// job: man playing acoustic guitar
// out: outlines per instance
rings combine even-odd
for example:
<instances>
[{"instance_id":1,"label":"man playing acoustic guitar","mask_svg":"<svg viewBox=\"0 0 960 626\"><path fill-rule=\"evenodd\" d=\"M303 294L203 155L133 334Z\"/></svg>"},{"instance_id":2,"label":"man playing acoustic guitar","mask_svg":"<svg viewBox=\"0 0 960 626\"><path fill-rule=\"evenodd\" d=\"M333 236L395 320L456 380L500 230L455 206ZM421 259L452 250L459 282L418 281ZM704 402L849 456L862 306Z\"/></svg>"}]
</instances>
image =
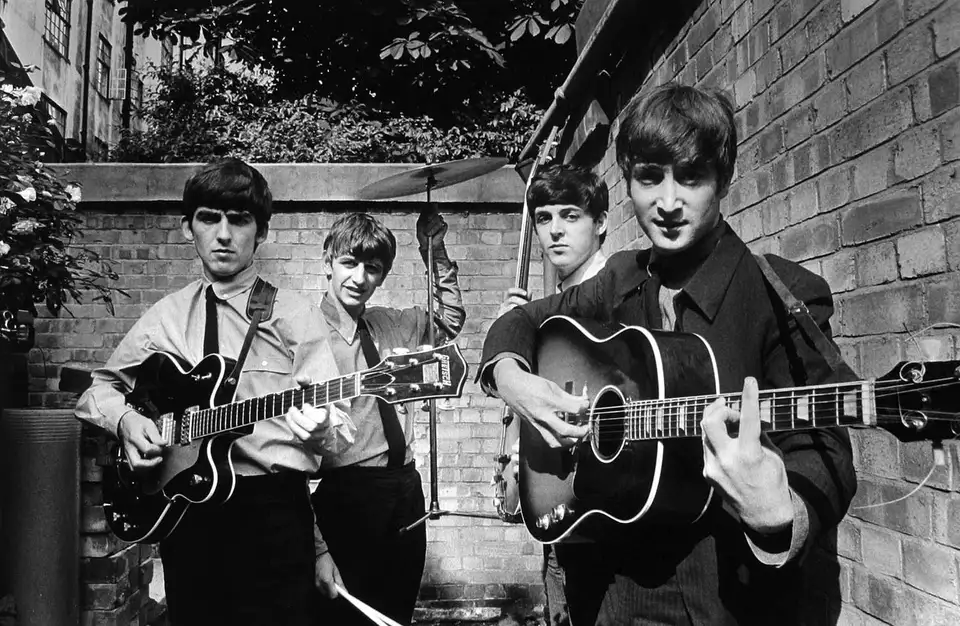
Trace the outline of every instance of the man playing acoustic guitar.
<instances>
[{"instance_id":1,"label":"man playing acoustic guitar","mask_svg":"<svg viewBox=\"0 0 960 626\"><path fill-rule=\"evenodd\" d=\"M330 424L343 417L329 407L256 423L252 433L236 440L231 453L238 478L232 496L225 504L191 504L171 534L160 542L169 621L173 626L222 624L311 626L316 623L317 595L314 581L330 582L332 562L316 529L306 479L319 468L317 453L337 436ZM202 266L202 276L152 306L124 337L107 363L93 373L93 384L78 402L77 416L101 427L119 439L130 467L141 475L162 466L168 446L154 422L127 405L125 395L135 387L145 361L161 352L190 365L199 362L205 354L217 353L236 359L251 325L248 304L258 276L254 261L255 250L267 238L272 202L268 183L257 170L236 159L228 159L203 166L185 182L181 232L195 247ZM237 400L297 387L296 376L325 380L337 375L328 334L317 309L291 291L278 290L271 315L255 329L236 389ZM332 584L320 586L332 596Z\"/></svg>"},{"instance_id":2,"label":"man playing acoustic guitar","mask_svg":"<svg viewBox=\"0 0 960 626\"><path fill-rule=\"evenodd\" d=\"M639 225L652 248L614 254L597 276L558 295L513 309L495 321L486 338L479 380L525 419L521 439L521 500L539 472L552 472L550 485L581 479L587 454L606 445L611 426L626 422L622 409L594 405L582 392L585 379L594 380L595 371L553 380L530 373L583 362L602 361L603 342L591 344L592 354L538 360L538 340L555 321L537 330L552 314L638 329L630 331L656 339L652 331L682 331L714 357L692 359L685 353L663 353L633 369L609 367L610 382L655 399L665 386L699 379L717 382L706 398L743 389L741 401L728 405L718 398L689 421L669 422L692 405L678 402L670 411L650 413L641 425L652 432L673 432L674 438L605 451L622 460L653 458L654 476L610 476L607 483L628 487L639 481L656 497L634 503L606 502L613 513L586 516L574 531L593 535L596 548L591 555L566 550L563 541L556 544L558 558L567 575L566 591L573 624L789 624L801 620L801 565L806 550L841 520L857 487L848 435L839 429L811 429L761 435L761 416L769 417L771 408L758 403L758 389L793 387L854 379L847 366L831 367L770 287L759 264L720 215L720 201L727 194L735 163L737 142L731 102L722 95L670 83L627 106L616 142L617 157ZM833 298L825 281L795 264L771 255L768 262L829 337ZM531 532L547 532L584 513L577 508L590 494L579 493L536 519L523 518ZM801 419L830 405L809 403L796 416ZM673 512L691 510L688 524L678 524ZM652 377L652 384L631 382L629 375ZM589 412L589 426L570 418ZM562 323L573 334L584 325ZM689 494L704 494L701 500L686 502ZM580 464L580 472L572 472L571 458ZM605 522L611 516L628 523Z\"/></svg>"}]
</instances>

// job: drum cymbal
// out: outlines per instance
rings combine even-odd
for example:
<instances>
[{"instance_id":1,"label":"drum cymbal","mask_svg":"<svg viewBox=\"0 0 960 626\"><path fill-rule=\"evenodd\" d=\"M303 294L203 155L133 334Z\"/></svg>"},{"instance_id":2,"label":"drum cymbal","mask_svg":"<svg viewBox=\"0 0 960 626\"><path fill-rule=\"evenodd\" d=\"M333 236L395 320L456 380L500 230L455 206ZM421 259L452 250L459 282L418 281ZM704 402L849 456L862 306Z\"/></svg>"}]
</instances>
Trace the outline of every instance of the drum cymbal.
<instances>
[{"instance_id":1,"label":"drum cymbal","mask_svg":"<svg viewBox=\"0 0 960 626\"><path fill-rule=\"evenodd\" d=\"M507 164L508 159L499 157L479 157L428 165L387 177L363 187L357 193L357 198L369 200L392 198L406 196L456 184L488 173L498 169Z\"/></svg>"}]
</instances>

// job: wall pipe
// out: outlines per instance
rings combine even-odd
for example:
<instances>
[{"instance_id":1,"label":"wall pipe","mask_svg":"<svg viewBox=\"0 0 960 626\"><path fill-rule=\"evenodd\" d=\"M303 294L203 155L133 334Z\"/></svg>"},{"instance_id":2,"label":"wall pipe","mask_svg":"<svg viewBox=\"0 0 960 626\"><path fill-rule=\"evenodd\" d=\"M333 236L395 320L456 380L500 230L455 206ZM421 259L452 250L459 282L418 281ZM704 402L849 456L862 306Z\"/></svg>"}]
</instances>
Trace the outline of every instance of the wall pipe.
<instances>
[{"instance_id":1,"label":"wall pipe","mask_svg":"<svg viewBox=\"0 0 960 626\"><path fill-rule=\"evenodd\" d=\"M556 90L553 101L541 119L536 130L522 150L518 158L518 163L522 163L536 153L539 144L552 127L562 125L568 117L572 103L579 102L590 83L596 78L613 34L623 25L627 13L635 8L639 0L611 0L597 23L572 69L561 86Z\"/></svg>"},{"instance_id":2,"label":"wall pipe","mask_svg":"<svg viewBox=\"0 0 960 626\"><path fill-rule=\"evenodd\" d=\"M87 0L87 13L85 43L85 51L83 69L82 104L81 111L81 145L83 152L83 160L86 161L88 151L87 144L88 136L90 81L90 61L92 44L93 0Z\"/></svg>"}]
</instances>

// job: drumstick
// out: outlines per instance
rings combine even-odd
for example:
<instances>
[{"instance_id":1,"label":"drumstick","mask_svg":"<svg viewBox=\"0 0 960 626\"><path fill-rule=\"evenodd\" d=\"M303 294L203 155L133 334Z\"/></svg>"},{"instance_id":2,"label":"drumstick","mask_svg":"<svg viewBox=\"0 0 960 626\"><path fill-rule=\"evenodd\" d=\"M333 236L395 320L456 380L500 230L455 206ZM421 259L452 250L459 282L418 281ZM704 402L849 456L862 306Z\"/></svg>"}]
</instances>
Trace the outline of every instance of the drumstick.
<instances>
[{"instance_id":1,"label":"drumstick","mask_svg":"<svg viewBox=\"0 0 960 626\"><path fill-rule=\"evenodd\" d=\"M378 626L402 626L402 625L363 602L348 592L341 586L341 585L335 584L336 588L339 594L351 603L375 624Z\"/></svg>"}]
</instances>

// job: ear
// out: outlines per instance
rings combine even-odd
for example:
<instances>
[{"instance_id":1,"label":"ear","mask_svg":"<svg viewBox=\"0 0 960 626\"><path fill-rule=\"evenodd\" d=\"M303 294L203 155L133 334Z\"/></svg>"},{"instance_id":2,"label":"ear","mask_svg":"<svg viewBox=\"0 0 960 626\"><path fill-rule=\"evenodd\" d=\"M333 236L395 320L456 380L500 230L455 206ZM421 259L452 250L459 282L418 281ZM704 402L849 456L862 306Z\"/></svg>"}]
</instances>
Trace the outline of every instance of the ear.
<instances>
[{"instance_id":1,"label":"ear","mask_svg":"<svg viewBox=\"0 0 960 626\"><path fill-rule=\"evenodd\" d=\"M181 230L186 240L192 242L194 241L194 235L192 229L192 225L191 220L184 216L181 220Z\"/></svg>"},{"instance_id":2,"label":"ear","mask_svg":"<svg viewBox=\"0 0 960 626\"><path fill-rule=\"evenodd\" d=\"M719 189L716 196L718 201L727 196L730 188L730 184L728 181L723 187Z\"/></svg>"},{"instance_id":3,"label":"ear","mask_svg":"<svg viewBox=\"0 0 960 626\"><path fill-rule=\"evenodd\" d=\"M328 279L332 276L332 265L330 255L325 251L322 255L322 268L324 273Z\"/></svg>"},{"instance_id":4,"label":"ear","mask_svg":"<svg viewBox=\"0 0 960 626\"><path fill-rule=\"evenodd\" d=\"M596 232L597 236L603 235L607 230L607 225L608 211L603 211L595 220L595 224Z\"/></svg>"},{"instance_id":5,"label":"ear","mask_svg":"<svg viewBox=\"0 0 960 626\"><path fill-rule=\"evenodd\" d=\"M258 230L255 241L257 246L261 245L267 238L269 231L269 224L265 224L262 230Z\"/></svg>"}]
</instances>

